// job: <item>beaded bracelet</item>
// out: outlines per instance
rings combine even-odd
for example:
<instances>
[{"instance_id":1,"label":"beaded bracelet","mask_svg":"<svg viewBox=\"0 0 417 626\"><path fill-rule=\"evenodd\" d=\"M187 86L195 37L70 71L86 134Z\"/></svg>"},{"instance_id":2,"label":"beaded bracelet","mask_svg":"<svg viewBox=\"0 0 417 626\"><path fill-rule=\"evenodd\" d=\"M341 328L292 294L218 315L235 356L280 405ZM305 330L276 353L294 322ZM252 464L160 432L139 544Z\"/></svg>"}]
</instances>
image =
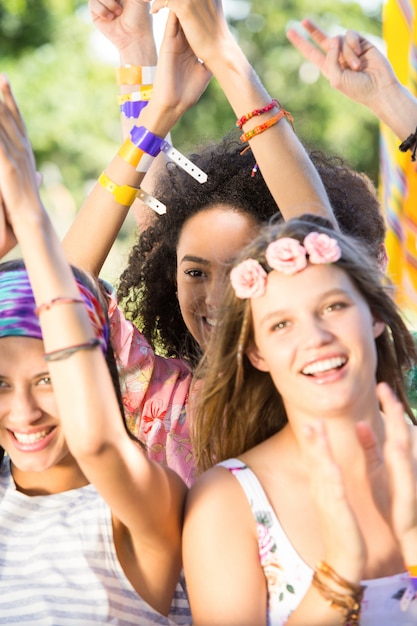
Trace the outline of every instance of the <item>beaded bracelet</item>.
<instances>
[{"instance_id":1,"label":"beaded bracelet","mask_svg":"<svg viewBox=\"0 0 417 626\"><path fill-rule=\"evenodd\" d=\"M413 148L412 152L411 161L416 161L417 143L417 128L416 126L416 130L405 139L399 146L399 150L403 152L407 152L409 149Z\"/></svg>"},{"instance_id":2,"label":"beaded bracelet","mask_svg":"<svg viewBox=\"0 0 417 626\"><path fill-rule=\"evenodd\" d=\"M260 109L255 109L249 113L243 116L236 121L236 126L242 130L243 125L253 117L258 116L264 113L269 111L274 108L280 106L278 107L282 108L276 99L273 99L269 104L264 107Z\"/></svg>"},{"instance_id":3,"label":"beaded bracelet","mask_svg":"<svg viewBox=\"0 0 417 626\"><path fill-rule=\"evenodd\" d=\"M140 66L127 64L116 69L116 79L118 85L124 85L149 84L153 83L156 70L156 66Z\"/></svg>"},{"instance_id":4,"label":"beaded bracelet","mask_svg":"<svg viewBox=\"0 0 417 626\"><path fill-rule=\"evenodd\" d=\"M157 213L163 215L166 211L166 206L155 198L140 188L133 187L128 185L118 185L109 179L103 171L98 180L99 184L110 192L118 203L124 206L129 207L133 204L134 200L138 198Z\"/></svg>"},{"instance_id":5,"label":"beaded bracelet","mask_svg":"<svg viewBox=\"0 0 417 626\"><path fill-rule=\"evenodd\" d=\"M131 140L134 145L153 157L157 156L161 151L165 153L167 157L174 161L180 167L200 183L206 182L208 175L195 165L168 142L160 137L154 134L142 126L134 126L130 132Z\"/></svg>"},{"instance_id":6,"label":"beaded bracelet","mask_svg":"<svg viewBox=\"0 0 417 626\"><path fill-rule=\"evenodd\" d=\"M286 109L281 108L277 114L262 124L247 132L242 134L240 137L240 139L243 143L246 142L253 137L262 133L266 130L280 121L285 116L291 124L294 131L293 123L294 119L290 113Z\"/></svg>"},{"instance_id":7,"label":"beaded bracelet","mask_svg":"<svg viewBox=\"0 0 417 626\"><path fill-rule=\"evenodd\" d=\"M312 579L312 585L316 587L319 592L328 603L330 607L342 613L344 618L344 624L351 626L359 624L361 609L361 602L363 597L364 589L362 585L351 583L337 574L326 562L320 562L317 566ZM319 572L350 592L346 594L340 593L331 588L319 578Z\"/></svg>"},{"instance_id":8,"label":"beaded bracelet","mask_svg":"<svg viewBox=\"0 0 417 626\"><path fill-rule=\"evenodd\" d=\"M84 343L78 344L44 354L44 358L47 362L63 360L66 359L76 352L83 350L91 350L96 347L101 346L101 342L98 338L94 338Z\"/></svg>"},{"instance_id":9,"label":"beaded bracelet","mask_svg":"<svg viewBox=\"0 0 417 626\"><path fill-rule=\"evenodd\" d=\"M35 314L38 318L42 312L50 310L54 306L58 304L84 304L84 300L80 298L66 297L57 297L47 302L42 304L35 308Z\"/></svg>"}]
</instances>

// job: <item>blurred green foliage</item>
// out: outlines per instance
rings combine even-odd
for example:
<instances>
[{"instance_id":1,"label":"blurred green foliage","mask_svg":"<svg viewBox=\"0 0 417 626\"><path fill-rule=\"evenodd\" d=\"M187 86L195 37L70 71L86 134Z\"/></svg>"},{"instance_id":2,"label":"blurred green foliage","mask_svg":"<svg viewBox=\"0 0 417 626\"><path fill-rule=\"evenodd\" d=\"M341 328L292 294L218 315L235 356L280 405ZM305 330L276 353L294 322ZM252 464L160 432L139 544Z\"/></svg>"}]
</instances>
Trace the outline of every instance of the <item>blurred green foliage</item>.
<instances>
[{"instance_id":1,"label":"blurred green foliage","mask_svg":"<svg viewBox=\"0 0 417 626\"><path fill-rule=\"evenodd\" d=\"M368 110L350 100L330 87L326 79L320 76L317 68L306 62L297 50L286 39L286 29L306 16L314 19L326 32L337 34L347 27L380 38L382 29L380 8L375 15L367 15L358 3L329 0L282 0L278 3L270 0L257 0L251 7L246 18L229 20L241 46L271 95L277 98L294 115L297 134L308 144L343 155L355 168L367 172L376 183L378 176L378 122ZM189 111L174 132L174 138L179 142L193 141L201 137L201 128L207 137L220 137L233 127L235 118L218 85L213 80L199 104L197 112ZM237 5L245 4L234 0Z\"/></svg>"},{"instance_id":2,"label":"blurred green foliage","mask_svg":"<svg viewBox=\"0 0 417 626\"><path fill-rule=\"evenodd\" d=\"M8 74L24 117L33 146L38 166L44 177L44 199L59 229L63 234L88 191L89 187L113 156L120 145L121 136L114 68L93 44L94 27L90 23L86 2L74 0L2 0L0 7L0 36L1 70ZM278 3L270 0L259 0L251 5L243 0L227 0L226 6L231 26L242 47L272 96L276 97L294 114L296 129L300 137L321 148L342 154L357 168L367 172L376 182L378 173L378 124L370 113L333 90L286 40L285 30L289 23L307 16L314 17L326 30L333 32L342 26L377 35L381 32L380 16L366 16L357 3L326 0L282 0ZM186 113L173 133L174 144L185 152L208 139L217 139L234 127L235 117L216 81L212 82L197 107ZM129 236L130 221L121 233L121 240Z\"/></svg>"}]
</instances>

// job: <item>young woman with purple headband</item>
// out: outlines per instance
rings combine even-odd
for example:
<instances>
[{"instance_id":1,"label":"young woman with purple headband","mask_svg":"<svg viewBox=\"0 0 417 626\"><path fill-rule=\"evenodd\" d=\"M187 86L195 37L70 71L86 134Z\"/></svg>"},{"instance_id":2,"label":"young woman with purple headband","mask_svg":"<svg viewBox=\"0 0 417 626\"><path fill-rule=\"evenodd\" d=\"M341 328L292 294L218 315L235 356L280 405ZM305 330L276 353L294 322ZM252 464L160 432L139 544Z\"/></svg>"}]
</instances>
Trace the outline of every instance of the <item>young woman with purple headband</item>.
<instances>
[{"instance_id":1,"label":"young woman with purple headband","mask_svg":"<svg viewBox=\"0 0 417 626\"><path fill-rule=\"evenodd\" d=\"M202 475L188 495L183 538L184 566L194 626L328 626L360 624L366 626L411 626L417 622L417 428L404 391L403 369L416 362L414 342L377 270L356 241L335 231L316 217L306 216L266 228L239 257L232 271L222 304L221 323L212 335L204 358L196 374L201 382L191 431L200 469L211 467L213 457L222 462Z\"/></svg>"},{"instance_id":2,"label":"young woman with purple headband","mask_svg":"<svg viewBox=\"0 0 417 626\"><path fill-rule=\"evenodd\" d=\"M106 302L95 283L81 272L71 269L38 194L33 154L6 77L0 76L0 256L17 240L24 260L0 264L0 445L3 452L0 469L0 623L64 626L68 624L191 624L189 607L181 581L181 527L186 486L174 472L149 460L141 444L129 433L124 420L118 378L109 337Z\"/></svg>"}]
</instances>

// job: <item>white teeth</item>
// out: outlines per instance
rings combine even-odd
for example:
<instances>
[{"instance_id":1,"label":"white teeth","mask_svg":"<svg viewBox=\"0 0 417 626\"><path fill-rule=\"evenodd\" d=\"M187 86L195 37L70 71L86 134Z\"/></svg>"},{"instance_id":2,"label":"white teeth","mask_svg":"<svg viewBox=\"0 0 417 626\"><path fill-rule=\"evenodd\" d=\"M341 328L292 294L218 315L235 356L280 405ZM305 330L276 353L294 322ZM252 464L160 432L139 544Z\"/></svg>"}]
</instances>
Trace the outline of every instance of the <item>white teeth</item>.
<instances>
[{"instance_id":1,"label":"white teeth","mask_svg":"<svg viewBox=\"0 0 417 626\"><path fill-rule=\"evenodd\" d=\"M215 327L217 324L217 320L209 318L206 318L206 323L210 326Z\"/></svg>"},{"instance_id":2,"label":"white teeth","mask_svg":"<svg viewBox=\"0 0 417 626\"><path fill-rule=\"evenodd\" d=\"M336 357L334 358L328 359L315 362L305 367L302 371L302 373L308 375L312 375L325 372L339 367L346 363L346 358Z\"/></svg>"},{"instance_id":3,"label":"white teeth","mask_svg":"<svg viewBox=\"0 0 417 626\"><path fill-rule=\"evenodd\" d=\"M46 437L51 431L51 429L46 430L33 433L20 433L14 432L13 434L17 441L24 444L29 444L34 443Z\"/></svg>"}]
</instances>

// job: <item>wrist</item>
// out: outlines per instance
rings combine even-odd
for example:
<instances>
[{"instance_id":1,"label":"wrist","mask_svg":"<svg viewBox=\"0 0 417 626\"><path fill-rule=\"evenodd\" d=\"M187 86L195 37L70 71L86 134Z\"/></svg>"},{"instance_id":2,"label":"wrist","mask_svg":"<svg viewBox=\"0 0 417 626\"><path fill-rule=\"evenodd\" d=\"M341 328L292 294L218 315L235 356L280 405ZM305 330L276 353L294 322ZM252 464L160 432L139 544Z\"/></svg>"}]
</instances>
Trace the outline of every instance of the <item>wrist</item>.
<instances>
[{"instance_id":1,"label":"wrist","mask_svg":"<svg viewBox=\"0 0 417 626\"><path fill-rule=\"evenodd\" d=\"M135 37L132 42L131 36L125 44L119 44L117 48L119 52L120 65L124 65L128 64L135 65L156 65L157 61L157 51L153 34L143 37Z\"/></svg>"},{"instance_id":2,"label":"wrist","mask_svg":"<svg viewBox=\"0 0 417 626\"><path fill-rule=\"evenodd\" d=\"M160 137L165 137L172 129L180 119L182 114L178 109L174 109L162 105L158 105L153 98L152 98L146 107L141 113L138 124L144 126L151 132Z\"/></svg>"},{"instance_id":3,"label":"wrist","mask_svg":"<svg viewBox=\"0 0 417 626\"><path fill-rule=\"evenodd\" d=\"M377 94L372 99L368 106L378 119L390 128L397 136L402 141L407 138L410 133L414 132L417 125L417 99L402 85L397 81Z\"/></svg>"}]
</instances>

